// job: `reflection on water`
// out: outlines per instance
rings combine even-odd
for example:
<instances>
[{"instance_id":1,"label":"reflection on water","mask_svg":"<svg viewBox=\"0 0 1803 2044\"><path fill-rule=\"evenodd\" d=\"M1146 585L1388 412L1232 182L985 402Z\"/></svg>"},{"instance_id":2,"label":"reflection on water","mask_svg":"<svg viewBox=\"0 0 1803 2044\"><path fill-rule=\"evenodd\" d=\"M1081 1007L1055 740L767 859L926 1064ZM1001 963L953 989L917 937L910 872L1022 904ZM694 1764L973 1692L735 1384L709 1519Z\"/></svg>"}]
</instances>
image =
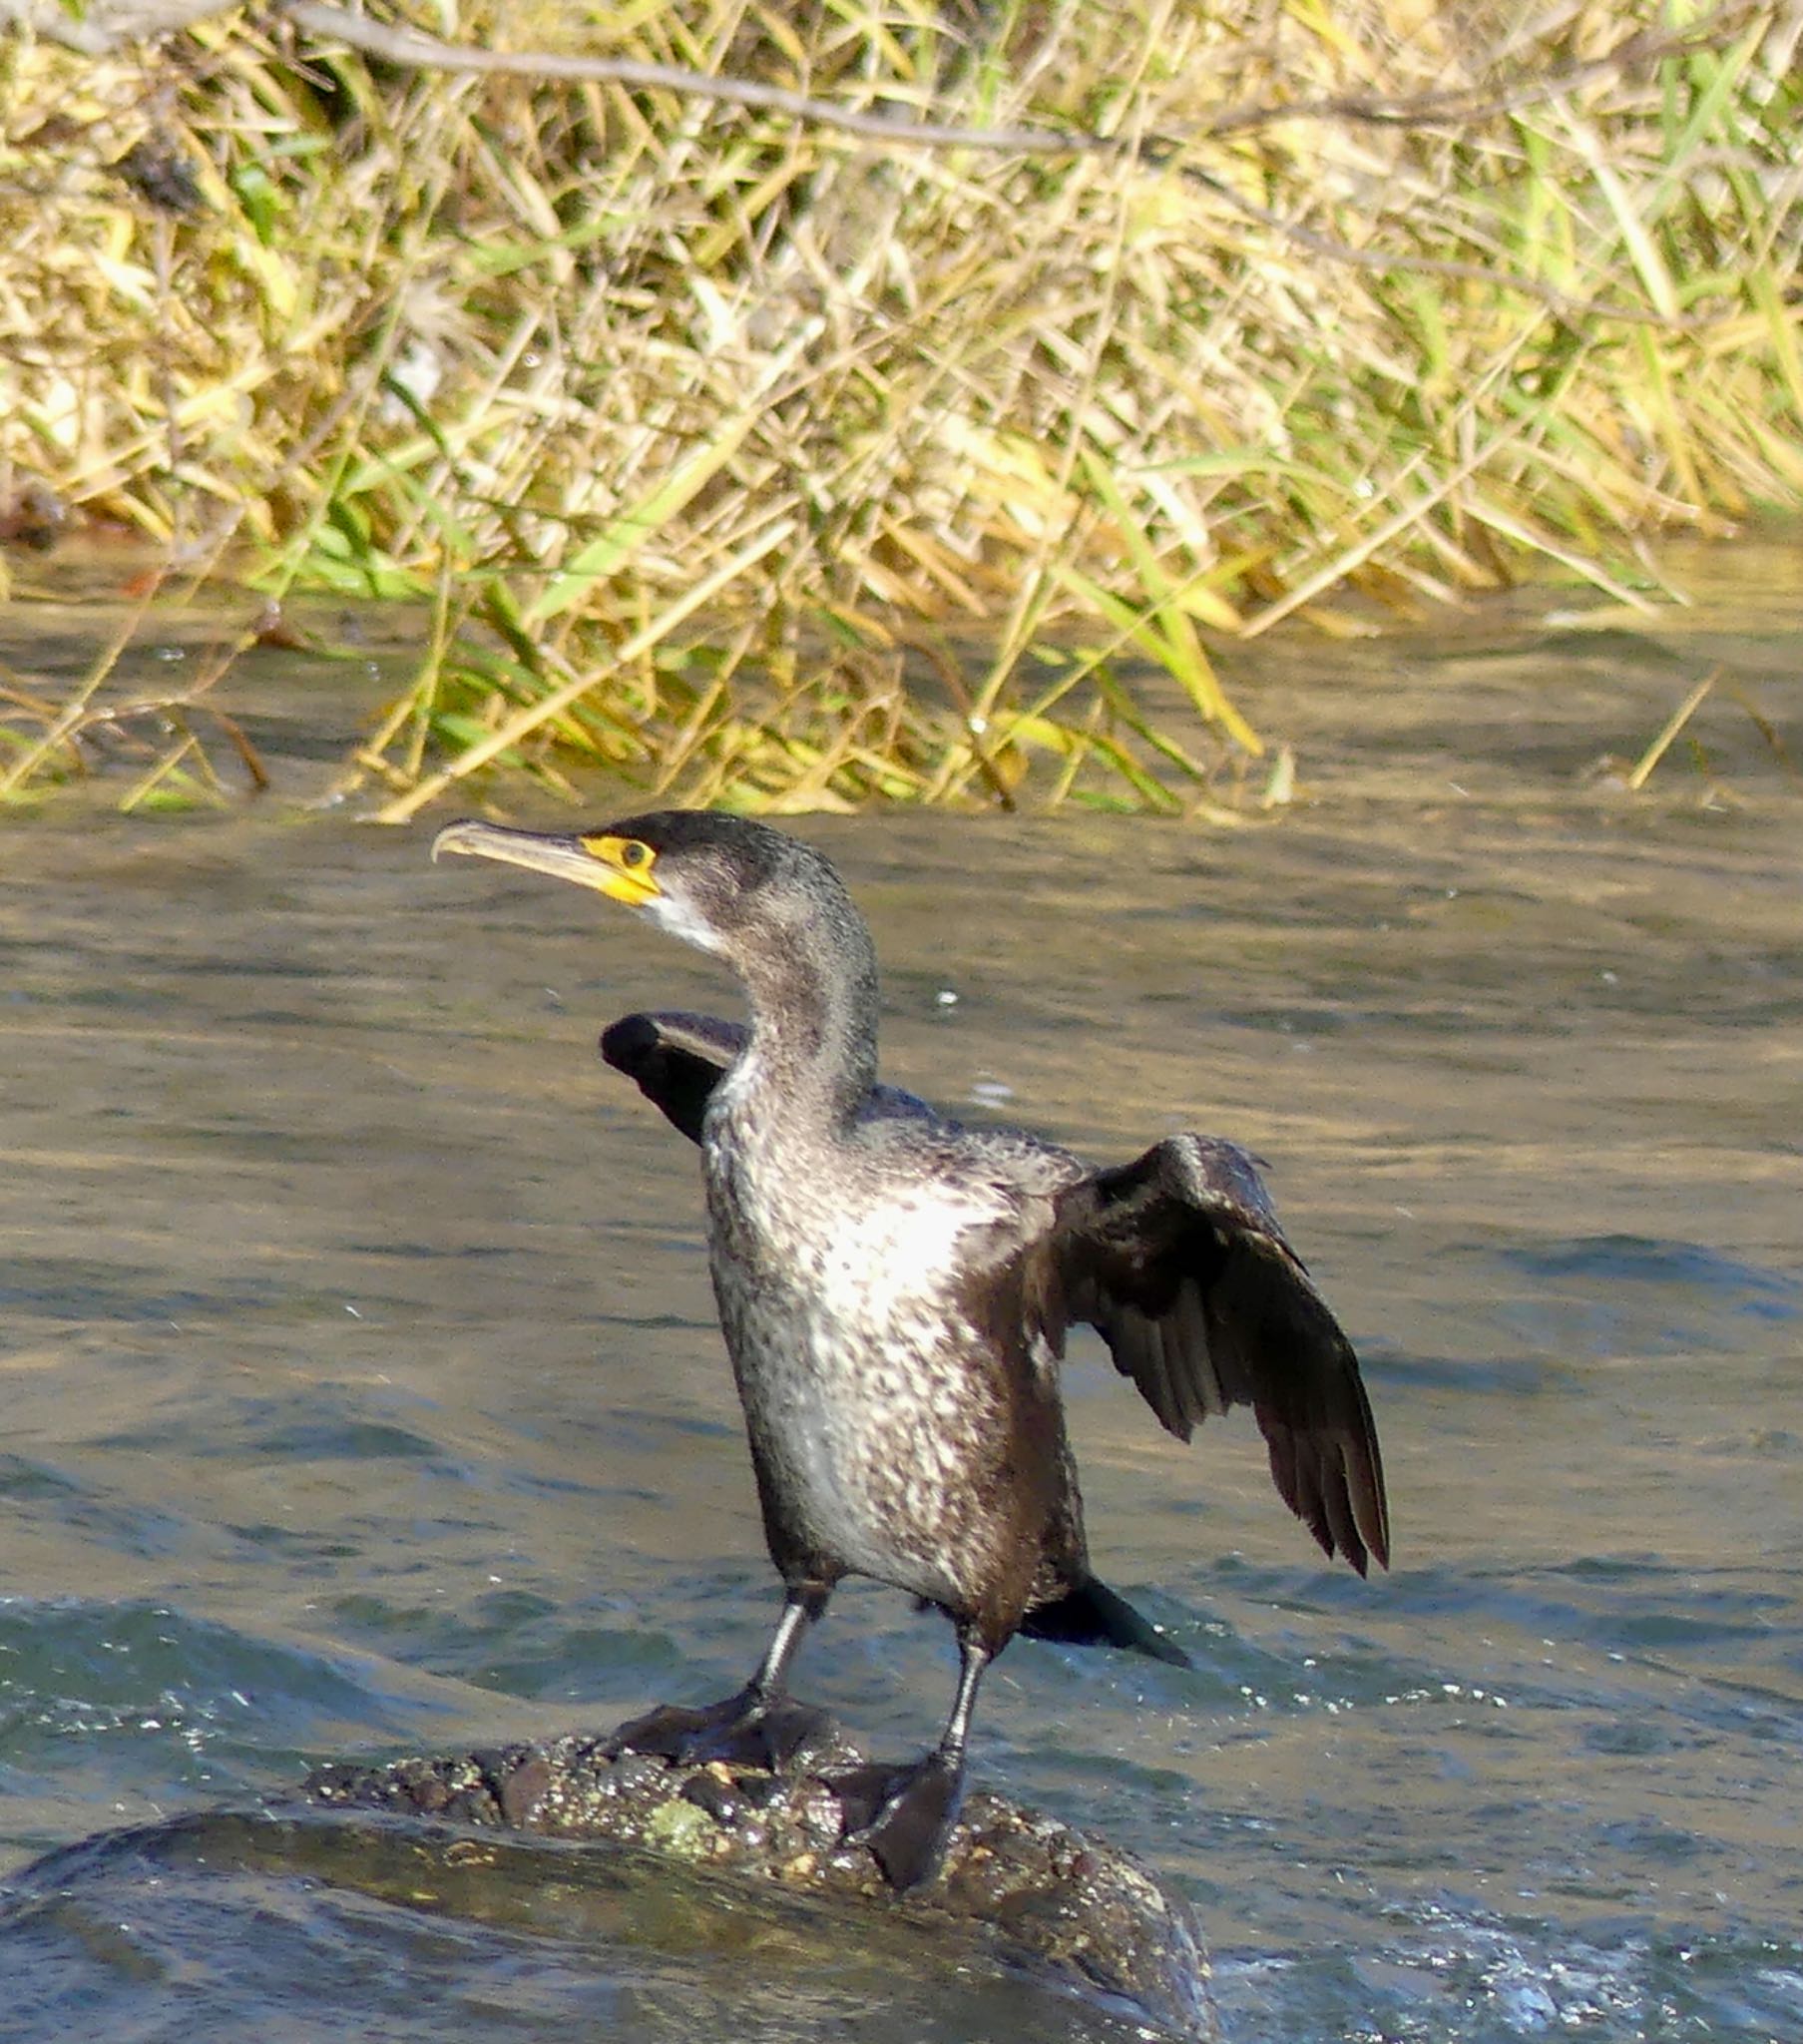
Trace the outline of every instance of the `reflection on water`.
<instances>
[{"instance_id":1,"label":"reflection on water","mask_svg":"<svg viewBox=\"0 0 1803 2044\"><path fill-rule=\"evenodd\" d=\"M1070 1371L1098 1567L1196 1654L1195 1674L1022 1641L995 1670L973 1772L1129 1843L1188 1885L1213 1943L1230 2039L1795 2038L1803 2034L1803 804L1755 727L1727 706L1635 802L1586 769L1642 746L1700 668L1729 659L1793 742L1803 561L1768 551L1752 588L1651 634L1539 630L1329 653L1342 686L1268 700L1267 723L1301 732L1320 806L1232 837L1125 821L885 816L811 824L869 908L887 966L887 1073L949 1105L987 1101L1103 1158L1193 1122L1262 1153L1290 1231L1363 1349L1390 1470L1397 1568L1368 1586L1324 1566L1270 1492L1251 1427L1230 1422L1186 1452L1158 1435L1092 1346ZM283 1790L317 1758L480 1743L614 1721L654 1696L704 1700L743 1676L774 1605L705 1279L693 1157L592 1054L596 1031L626 1007L722 1002L707 963L570 891L485 868L428 869L417 837L246 813L172 824L54 815L0 841L0 1024L6 1046L1 1233L0 1871L101 1828ZM311 1887L252 1859L206 1879L76 1858L0 1918L13 2033L220 2036L830 2035L877 2020L875 1973L809 1979L713 1930L684 1939L547 1902L538 1921L483 1922ZM944 1627L883 1590L852 1588L806 1653L800 1684L887 1751L919 1750L951 1680ZM923 1990L876 2034L1007 2039L1107 2031L972 1978Z\"/></svg>"}]
</instances>

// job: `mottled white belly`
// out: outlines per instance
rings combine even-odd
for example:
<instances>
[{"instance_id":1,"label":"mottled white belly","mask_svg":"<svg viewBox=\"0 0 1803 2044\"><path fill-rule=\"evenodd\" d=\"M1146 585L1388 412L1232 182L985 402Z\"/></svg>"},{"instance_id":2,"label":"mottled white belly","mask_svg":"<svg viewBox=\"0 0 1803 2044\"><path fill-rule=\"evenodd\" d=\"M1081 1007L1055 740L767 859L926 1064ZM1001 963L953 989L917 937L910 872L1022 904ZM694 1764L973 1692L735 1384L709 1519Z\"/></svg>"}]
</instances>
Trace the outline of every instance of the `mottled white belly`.
<instances>
[{"instance_id":1,"label":"mottled white belly","mask_svg":"<svg viewBox=\"0 0 1803 2044\"><path fill-rule=\"evenodd\" d=\"M957 1297L961 1240L970 1229L995 1224L995 1208L937 1198L841 1213L784 1214L775 1233L791 1252L774 1271L772 1259L739 1257L733 1270L716 1272L726 1323L754 1451L779 1480L790 1509L811 1540L846 1567L940 1601L956 1601L968 1587L973 1497L980 1494L1003 1425L993 1361Z\"/></svg>"}]
</instances>

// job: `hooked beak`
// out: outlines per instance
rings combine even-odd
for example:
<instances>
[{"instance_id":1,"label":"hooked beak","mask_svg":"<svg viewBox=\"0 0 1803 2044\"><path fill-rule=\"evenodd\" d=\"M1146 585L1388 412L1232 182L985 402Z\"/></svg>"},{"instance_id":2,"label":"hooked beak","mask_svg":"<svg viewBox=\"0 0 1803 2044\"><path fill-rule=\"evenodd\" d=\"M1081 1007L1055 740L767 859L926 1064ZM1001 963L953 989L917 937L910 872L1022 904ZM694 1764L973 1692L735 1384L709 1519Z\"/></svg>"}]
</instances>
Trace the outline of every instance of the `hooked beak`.
<instances>
[{"instance_id":1,"label":"hooked beak","mask_svg":"<svg viewBox=\"0 0 1803 2044\"><path fill-rule=\"evenodd\" d=\"M570 834L540 833L465 819L445 826L436 835L430 849L434 861L447 852L482 857L573 881L632 907L644 907L663 892L650 872L627 867L621 860L621 849L629 840L607 834Z\"/></svg>"}]
</instances>

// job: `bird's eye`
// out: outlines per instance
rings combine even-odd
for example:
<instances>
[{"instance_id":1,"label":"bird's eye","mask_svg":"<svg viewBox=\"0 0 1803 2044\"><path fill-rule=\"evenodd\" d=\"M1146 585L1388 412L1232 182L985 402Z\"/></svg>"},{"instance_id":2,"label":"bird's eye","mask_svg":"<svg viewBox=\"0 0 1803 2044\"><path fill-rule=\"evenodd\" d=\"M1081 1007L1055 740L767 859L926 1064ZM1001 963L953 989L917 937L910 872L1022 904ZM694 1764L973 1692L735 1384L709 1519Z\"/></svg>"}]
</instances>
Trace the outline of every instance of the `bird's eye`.
<instances>
[{"instance_id":1,"label":"bird's eye","mask_svg":"<svg viewBox=\"0 0 1803 2044\"><path fill-rule=\"evenodd\" d=\"M628 840L622 845L619 855L620 863L627 868L635 868L644 865L650 856L649 849L644 843L636 840Z\"/></svg>"}]
</instances>

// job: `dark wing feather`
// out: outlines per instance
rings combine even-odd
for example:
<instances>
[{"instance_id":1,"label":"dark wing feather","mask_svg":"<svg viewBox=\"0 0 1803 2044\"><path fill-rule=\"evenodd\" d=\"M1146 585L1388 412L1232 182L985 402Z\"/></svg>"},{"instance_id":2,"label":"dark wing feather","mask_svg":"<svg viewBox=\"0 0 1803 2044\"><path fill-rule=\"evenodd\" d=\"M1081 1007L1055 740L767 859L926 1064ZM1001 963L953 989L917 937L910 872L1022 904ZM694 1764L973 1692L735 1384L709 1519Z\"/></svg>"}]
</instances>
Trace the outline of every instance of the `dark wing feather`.
<instances>
[{"instance_id":1,"label":"dark wing feather","mask_svg":"<svg viewBox=\"0 0 1803 2044\"><path fill-rule=\"evenodd\" d=\"M712 1089L743 1048L748 1032L742 1024L680 1012L629 1014L608 1026L599 1042L605 1061L634 1080L644 1094L682 1135L699 1144L703 1114Z\"/></svg>"},{"instance_id":2,"label":"dark wing feather","mask_svg":"<svg viewBox=\"0 0 1803 2044\"><path fill-rule=\"evenodd\" d=\"M1098 1327L1122 1372L1132 1378L1164 1427L1185 1441L1203 1417L1250 1403L1265 1438L1275 1487L1329 1555L1339 1551L1363 1575L1370 1554L1389 1564L1388 1512L1377 1436L1353 1349L1279 1229L1251 1158L1230 1143L1183 1134L1156 1145L1133 1163L1084 1178L1059 1196L1056 1225L1036 1252L1033 1290L1039 1329L1061 1350L1067 1324L1082 1319Z\"/></svg>"},{"instance_id":3,"label":"dark wing feather","mask_svg":"<svg viewBox=\"0 0 1803 2044\"><path fill-rule=\"evenodd\" d=\"M682 1135L699 1144L705 1109L713 1088L744 1049L749 1033L744 1024L678 1011L629 1014L610 1025L601 1036L600 1047L604 1061L634 1080L644 1094ZM932 1112L923 1101L899 1089L879 1085L872 1089L866 1111L878 1116L927 1117Z\"/></svg>"}]
</instances>

